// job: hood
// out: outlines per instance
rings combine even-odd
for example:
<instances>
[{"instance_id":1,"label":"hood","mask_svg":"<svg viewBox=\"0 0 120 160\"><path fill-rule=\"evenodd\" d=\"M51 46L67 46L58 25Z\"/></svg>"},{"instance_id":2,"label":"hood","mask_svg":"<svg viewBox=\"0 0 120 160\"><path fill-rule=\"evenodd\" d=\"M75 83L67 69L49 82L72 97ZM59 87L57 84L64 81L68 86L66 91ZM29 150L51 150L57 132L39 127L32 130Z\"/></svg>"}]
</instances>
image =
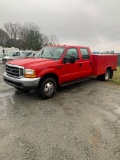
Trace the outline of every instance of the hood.
<instances>
[{"instance_id":1,"label":"hood","mask_svg":"<svg viewBox=\"0 0 120 160\"><path fill-rule=\"evenodd\" d=\"M51 65L55 63L56 62L58 61L50 59L36 58L25 58L23 59L13 60L7 63L8 64L21 66L25 68L33 69L37 68L46 67L46 65L49 65L47 64Z\"/></svg>"},{"instance_id":2,"label":"hood","mask_svg":"<svg viewBox=\"0 0 120 160\"><path fill-rule=\"evenodd\" d=\"M4 56L3 59L13 59L13 57L8 56Z\"/></svg>"}]
</instances>

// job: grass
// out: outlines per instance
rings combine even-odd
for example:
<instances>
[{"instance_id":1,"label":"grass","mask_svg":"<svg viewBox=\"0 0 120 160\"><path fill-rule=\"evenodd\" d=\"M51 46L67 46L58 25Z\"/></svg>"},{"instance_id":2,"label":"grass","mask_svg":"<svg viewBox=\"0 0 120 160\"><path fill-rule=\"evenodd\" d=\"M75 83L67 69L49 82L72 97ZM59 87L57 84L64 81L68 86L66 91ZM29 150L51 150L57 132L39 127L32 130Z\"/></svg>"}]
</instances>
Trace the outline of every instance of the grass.
<instances>
[{"instance_id":1,"label":"grass","mask_svg":"<svg viewBox=\"0 0 120 160\"><path fill-rule=\"evenodd\" d=\"M110 81L116 84L119 84L120 86L120 66L118 66L117 69L117 71L114 71L113 76L113 78L108 81Z\"/></svg>"}]
</instances>

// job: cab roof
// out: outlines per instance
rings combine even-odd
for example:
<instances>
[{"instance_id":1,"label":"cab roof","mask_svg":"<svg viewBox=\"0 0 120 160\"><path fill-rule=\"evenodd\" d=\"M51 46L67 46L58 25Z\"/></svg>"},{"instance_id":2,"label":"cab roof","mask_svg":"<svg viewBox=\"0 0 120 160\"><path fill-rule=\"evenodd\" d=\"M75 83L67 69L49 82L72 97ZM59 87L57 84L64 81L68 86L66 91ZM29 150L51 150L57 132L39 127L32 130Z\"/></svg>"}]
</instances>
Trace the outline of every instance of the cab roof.
<instances>
[{"instance_id":1,"label":"cab roof","mask_svg":"<svg viewBox=\"0 0 120 160\"><path fill-rule=\"evenodd\" d=\"M46 47L62 47L69 48L73 47L80 48L90 48L87 46L83 46L71 45L50 45Z\"/></svg>"}]
</instances>

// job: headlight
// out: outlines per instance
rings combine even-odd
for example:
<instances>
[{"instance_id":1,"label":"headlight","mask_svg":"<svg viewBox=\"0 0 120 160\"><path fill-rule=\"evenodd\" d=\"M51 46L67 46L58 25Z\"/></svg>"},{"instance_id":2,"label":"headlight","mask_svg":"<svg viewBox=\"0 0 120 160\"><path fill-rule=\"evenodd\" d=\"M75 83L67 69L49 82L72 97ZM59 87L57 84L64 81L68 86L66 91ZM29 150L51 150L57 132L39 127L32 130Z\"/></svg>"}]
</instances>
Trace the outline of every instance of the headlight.
<instances>
[{"instance_id":1,"label":"headlight","mask_svg":"<svg viewBox=\"0 0 120 160\"><path fill-rule=\"evenodd\" d=\"M24 72L24 77L29 78L35 78L36 76L35 71L30 69L25 69Z\"/></svg>"}]
</instances>

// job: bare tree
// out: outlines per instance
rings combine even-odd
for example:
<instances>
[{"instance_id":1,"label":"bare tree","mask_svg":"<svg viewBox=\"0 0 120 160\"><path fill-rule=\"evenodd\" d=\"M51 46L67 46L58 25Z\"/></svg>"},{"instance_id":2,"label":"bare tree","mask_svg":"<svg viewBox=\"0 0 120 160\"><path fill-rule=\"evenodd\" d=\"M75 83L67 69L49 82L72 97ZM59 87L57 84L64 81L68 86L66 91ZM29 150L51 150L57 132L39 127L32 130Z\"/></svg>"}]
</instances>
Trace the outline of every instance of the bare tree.
<instances>
[{"instance_id":1,"label":"bare tree","mask_svg":"<svg viewBox=\"0 0 120 160\"><path fill-rule=\"evenodd\" d=\"M14 23L16 24L9 22L7 23L6 24L5 22L4 27L6 31L10 37L12 39L16 39L19 33L20 27L21 25L18 23Z\"/></svg>"},{"instance_id":2,"label":"bare tree","mask_svg":"<svg viewBox=\"0 0 120 160\"><path fill-rule=\"evenodd\" d=\"M19 35L19 39L21 39L23 44L24 44L25 47L26 45L26 49L32 49L37 50L41 49L42 45L42 36L40 32L40 29L36 24L32 23L27 23L23 25L20 29Z\"/></svg>"},{"instance_id":3,"label":"bare tree","mask_svg":"<svg viewBox=\"0 0 120 160\"><path fill-rule=\"evenodd\" d=\"M6 23L5 22L4 27L10 38L9 39L7 42L7 44L10 48L12 46L16 47L17 46L18 48L29 49L39 50L40 49L44 46L46 46L50 44L50 45L54 45L59 44L58 38L54 35L53 34L49 36L45 35L46 34L41 34L40 29L40 27L33 23L26 23L22 26L18 23L13 24L15 23L8 22L10 23Z\"/></svg>"},{"instance_id":4,"label":"bare tree","mask_svg":"<svg viewBox=\"0 0 120 160\"><path fill-rule=\"evenodd\" d=\"M23 39L21 40L26 41L28 33L29 33L29 29L23 26L21 27L20 28L19 35L19 39Z\"/></svg>"},{"instance_id":5,"label":"bare tree","mask_svg":"<svg viewBox=\"0 0 120 160\"><path fill-rule=\"evenodd\" d=\"M36 25L36 24L29 22L30 23L25 23L21 28L20 26L19 37L19 38L25 41L26 41L27 36L31 30L35 32L37 31L40 32L40 30L39 26Z\"/></svg>"},{"instance_id":6,"label":"bare tree","mask_svg":"<svg viewBox=\"0 0 120 160\"><path fill-rule=\"evenodd\" d=\"M7 41L8 41L9 37L7 33L2 29L0 27L0 46L5 46Z\"/></svg>"},{"instance_id":7,"label":"bare tree","mask_svg":"<svg viewBox=\"0 0 120 160\"><path fill-rule=\"evenodd\" d=\"M23 26L23 27L28 29L30 31L31 30L35 31L39 31L40 33L40 27L38 26L34 23L28 22L29 23L25 23Z\"/></svg>"},{"instance_id":8,"label":"bare tree","mask_svg":"<svg viewBox=\"0 0 120 160\"><path fill-rule=\"evenodd\" d=\"M50 45L54 45L59 44L59 41L57 37L56 36L52 34L52 35L49 36L49 43Z\"/></svg>"},{"instance_id":9,"label":"bare tree","mask_svg":"<svg viewBox=\"0 0 120 160\"><path fill-rule=\"evenodd\" d=\"M49 45L49 37L47 35L43 34L42 35L42 46L44 47L48 45Z\"/></svg>"}]
</instances>

